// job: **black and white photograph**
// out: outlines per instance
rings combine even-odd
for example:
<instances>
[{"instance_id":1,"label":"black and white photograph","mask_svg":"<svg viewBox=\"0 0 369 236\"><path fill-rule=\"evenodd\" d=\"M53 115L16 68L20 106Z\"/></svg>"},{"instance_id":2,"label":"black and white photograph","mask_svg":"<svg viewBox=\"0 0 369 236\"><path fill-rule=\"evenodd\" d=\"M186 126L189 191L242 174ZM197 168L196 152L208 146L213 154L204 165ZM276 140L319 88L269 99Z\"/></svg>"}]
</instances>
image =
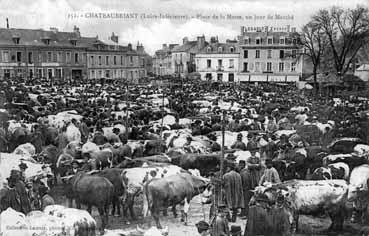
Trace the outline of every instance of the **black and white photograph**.
<instances>
[{"instance_id":1,"label":"black and white photograph","mask_svg":"<svg viewBox=\"0 0 369 236\"><path fill-rule=\"evenodd\" d=\"M369 0L85 0L0 0L0 236L369 236Z\"/></svg>"}]
</instances>

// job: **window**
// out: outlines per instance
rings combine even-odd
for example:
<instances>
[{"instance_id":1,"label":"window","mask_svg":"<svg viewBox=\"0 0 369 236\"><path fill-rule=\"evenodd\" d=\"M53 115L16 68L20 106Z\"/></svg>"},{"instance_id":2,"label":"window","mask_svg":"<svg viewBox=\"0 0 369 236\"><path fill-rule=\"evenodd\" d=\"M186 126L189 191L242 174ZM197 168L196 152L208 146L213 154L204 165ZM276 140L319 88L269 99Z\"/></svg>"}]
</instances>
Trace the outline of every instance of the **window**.
<instances>
[{"instance_id":1,"label":"window","mask_svg":"<svg viewBox=\"0 0 369 236\"><path fill-rule=\"evenodd\" d=\"M66 57L66 62L69 63L71 62L71 53L69 52L67 52Z\"/></svg>"},{"instance_id":2,"label":"window","mask_svg":"<svg viewBox=\"0 0 369 236\"><path fill-rule=\"evenodd\" d=\"M211 52L211 47L208 47L207 50L207 52Z\"/></svg>"},{"instance_id":3,"label":"window","mask_svg":"<svg viewBox=\"0 0 369 236\"><path fill-rule=\"evenodd\" d=\"M234 74L233 73L229 73L228 78L228 82L234 82Z\"/></svg>"},{"instance_id":4,"label":"window","mask_svg":"<svg viewBox=\"0 0 369 236\"><path fill-rule=\"evenodd\" d=\"M62 54L63 53L59 52L57 54L57 62L62 62Z\"/></svg>"},{"instance_id":5,"label":"window","mask_svg":"<svg viewBox=\"0 0 369 236\"><path fill-rule=\"evenodd\" d=\"M284 50L280 50L280 58L283 59L284 57Z\"/></svg>"},{"instance_id":6,"label":"window","mask_svg":"<svg viewBox=\"0 0 369 236\"><path fill-rule=\"evenodd\" d=\"M285 39L284 38L280 38L280 44L285 44Z\"/></svg>"},{"instance_id":7,"label":"window","mask_svg":"<svg viewBox=\"0 0 369 236\"><path fill-rule=\"evenodd\" d=\"M249 44L249 38L245 38L244 40L244 44Z\"/></svg>"},{"instance_id":8,"label":"window","mask_svg":"<svg viewBox=\"0 0 369 236\"><path fill-rule=\"evenodd\" d=\"M218 52L222 52L222 47L218 47Z\"/></svg>"},{"instance_id":9,"label":"window","mask_svg":"<svg viewBox=\"0 0 369 236\"><path fill-rule=\"evenodd\" d=\"M267 58L272 58L272 51L270 48L267 52Z\"/></svg>"},{"instance_id":10,"label":"window","mask_svg":"<svg viewBox=\"0 0 369 236\"><path fill-rule=\"evenodd\" d=\"M115 65L117 64L116 56L114 56L113 59L114 66Z\"/></svg>"},{"instance_id":11,"label":"window","mask_svg":"<svg viewBox=\"0 0 369 236\"><path fill-rule=\"evenodd\" d=\"M292 50L292 58L296 58L297 52L296 50Z\"/></svg>"},{"instance_id":12,"label":"window","mask_svg":"<svg viewBox=\"0 0 369 236\"><path fill-rule=\"evenodd\" d=\"M105 60L107 66L108 64L109 66L109 56L106 56L106 62Z\"/></svg>"},{"instance_id":13,"label":"window","mask_svg":"<svg viewBox=\"0 0 369 236\"><path fill-rule=\"evenodd\" d=\"M229 68L234 68L234 59L230 59L229 62Z\"/></svg>"},{"instance_id":14,"label":"window","mask_svg":"<svg viewBox=\"0 0 369 236\"><path fill-rule=\"evenodd\" d=\"M78 53L75 53L74 58L75 63L79 63L79 59L78 61L79 57L78 59Z\"/></svg>"},{"instance_id":15,"label":"window","mask_svg":"<svg viewBox=\"0 0 369 236\"><path fill-rule=\"evenodd\" d=\"M21 52L17 52L17 54L16 58L17 62L21 62L22 60L22 53Z\"/></svg>"},{"instance_id":16,"label":"window","mask_svg":"<svg viewBox=\"0 0 369 236\"><path fill-rule=\"evenodd\" d=\"M260 50L256 50L256 54L255 58L260 58Z\"/></svg>"},{"instance_id":17,"label":"window","mask_svg":"<svg viewBox=\"0 0 369 236\"><path fill-rule=\"evenodd\" d=\"M48 45L50 44L50 39L45 39L45 44Z\"/></svg>"},{"instance_id":18,"label":"window","mask_svg":"<svg viewBox=\"0 0 369 236\"><path fill-rule=\"evenodd\" d=\"M218 59L218 67L222 67L222 60L220 59Z\"/></svg>"},{"instance_id":19,"label":"window","mask_svg":"<svg viewBox=\"0 0 369 236\"><path fill-rule=\"evenodd\" d=\"M9 62L9 52L7 51L3 51L3 56L2 61L5 62Z\"/></svg>"},{"instance_id":20,"label":"window","mask_svg":"<svg viewBox=\"0 0 369 236\"><path fill-rule=\"evenodd\" d=\"M93 65L94 65L94 56L90 56L90 64Z\"/></svg>"},{"instance_id":21,"label":"window","mask_svg":"<svg viewBox=\"0 0 369 236\"><path fill-rule=\"evenodd\" d=\"M42 61L42 54L43 53L39 52L38 57L38 62L41 63Z\"/></svg>"},{"instance_id":22,"label":"window","mask_svg":"<svg viewBox=\"0 0 369 236\"><path fill-rule=\"evenodd\" d=\"M210 73L206 73L205 77L206 79L206 80L210 81L212 78L212 74Z\"/></svg>"},{"instance_id":23,"label":"window","mask_svg":"<svg viewBox=\"0 0 369 236\"><path fill-rule=\"evenodd\" d=\"M293 62L291 64L291 72L295 72L296 70L296 64L297 63Z\"/></svg>"},{"instance_id":24,"label":"window","mask_svg":"<svg viewBox=\"0 0 369 236\"><path fill-rule=\"evenodd\" d=\"M256 38L255 42L257 45L261 44L261 39L260 38Z\"/></svg>"},{"instance_id":25,"label":"window","mask_svg":"<svg viewBox=\"0 0 369 236\"><path fill-rule=\"evenodd\" d=\"M91 78L95 78L95 71L93 70L91 70L91 75L90 76Z\"/></svg>"},{"instance_id":26,"label":"window","mask_svg":"<svg viewBox=\"0 0 369 236\"><path fill-rule=\"evenodd\" d=\"M34 69L29 69L29 78L33 79L31 78L33 78L33 73L34 75L33 70Z\"/></svg>"},{"instance_id":27,"label":"window","mask_svg":"<svg viewBox=\"0 0 369 236\"><path fill-rule=\"evenodd\" d=\"M233 53L234 52L234 48L232 47L230 47L230 52Z\"/></svg>"},{"instance_id":28,"label":"window","mask_svg":"<svg viewBox=\"0 0 369 236\"><path fill-rule=\"evenodd\" d=\"M273 38L268 38L268 45L274 44L273 43Z\"/></svg>"},{"instance_id":29,"label":"window","mask_svg":"<svg viewBox=\"0 0 369 236\"><path fill-rule=\"evenodd\" d=\"M99 65L102 65L102 57L100 56L98 57L99 63Z\"/></svg>"},{"instance_id":30,"label":"window","mask_svg":"<svg viewBox=\"0 0 369 236\"><path fill-rule=\"evenodd\" d=\"M270 72L272 71L272 63L271 62L267 62L267 71Z\"/></svg>"},{"instance_id":31,"label":"window","mask_svg":"<svg viewBox=\"0 0 369 236\"><path fill-rule=\"evenodd\" d=\"M120 57L121 63L122 66L123 64L123 56Z\"/></svg>"},{"instance_id":32,"label":"window","mask_svg":"<svg viewBox=\"0 0 369 236\"><path fill-rule=\"evenodd\" d=\"M62 76L62 74L61 69L56 69L55 72L55 77L57 78L61 78Z\"/></svg>"},{"instance_id":33,"label":"window","mask_svg":"<svg viewBox=\"0 0 369 236\"><path fill-rule=\"evenodd\" d=\"M260 72L260 62L255 62L255 72Z\"/></svg>"},{"instance_id":34,"label":"window","mask_svg":"<svg viewBox=\"0 0 369 236\"><path fill-rule=\"evenodd\" d=\"M108 78L110 77L110 72L111 71L107 70L105 72L105 77Z\"/></svg>"},{"instance_id":35,"label":"window","mask_svg":"<svg viewBox=\"0 0 369 236\"><path fill-rule=\"evenodd\" d=\"M283 72L284 70L284 63L282 62L280 63L279 64L279 72Z\"/></svg>"},{"instance_id":36,"label":"window","mask_svg":"<svg viewBox=\"0 0 369 236\"><path fill-rule=\"evenodd\" d=\"M223 74L222 73L218 73L217 75L217 79L218 81L222 81L223 79Z\"/></svg>"},{"instance_id":37,"label":"window","mask_svg":"<svg viewBox=\"0 0 369 236\"><path fill-rule=\"evenodd\" d=\"M33 64L33 53L32 52L28 52L28 62L29 64Z\"/></svg>"},{"instance_id":38,"label":"window","mask_svg":"<svg viewBox=\"0 0 369 236\"><path fill-rule=\"evenodd\" d=\"M248 58L248 50L244 50L244 58Z\"/></svg>"},{"instance_id":39,"label":"window","mask_svg":"<svg viewBox=\"0 0 369 236\"><path fill-rule=\"evenodd\" d=\"M207 68L211 68L211 60L209 58L207 61Z\"/></svg>"},{"instance_id":40,"label":"window","mask_svg":"<svg viewBox=\"0 0 369 236\"><path fill-rule=\"evenodd\" d=\"M133 63L133 56L130 56L130 63Z\"/></svg>"},{"instance_id":41,"label":"window","mask_svg":"<svg viewBox=\"0 0 369 236\"><path fill-rule=\"evenodd\" d=\"M100 76L97 78L102 78L102 71L100 69L98 75Z\"/></svg>"},{"instance_id":42,"label":"window","mask_svg":"<svg viewBox=\"0 0 369 236\"><path fill-rule=\"evenodd\" d=\"M248 72L248 64L249 63L245 62L243 64L243 72Z\"/></svg>"},{"instance_id":43,"label":"window","mask_svg":"<svg viewBox=\"0 0 369 236\"><path fill-rule=\"evenodd\" d=\"M20 41L20 38L14 38L15 45L16 43L18 45Z\"/></svg>"}]
</instances>

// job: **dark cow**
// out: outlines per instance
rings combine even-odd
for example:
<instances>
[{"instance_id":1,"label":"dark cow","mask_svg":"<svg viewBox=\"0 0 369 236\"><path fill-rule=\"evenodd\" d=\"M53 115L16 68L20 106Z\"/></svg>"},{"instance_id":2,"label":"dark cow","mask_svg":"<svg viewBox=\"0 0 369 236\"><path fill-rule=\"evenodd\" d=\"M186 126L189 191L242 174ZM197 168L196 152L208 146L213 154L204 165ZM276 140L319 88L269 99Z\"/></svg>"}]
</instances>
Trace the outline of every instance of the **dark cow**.
<instances>
[{"instance_id":1,"label":"dark cow","mask_svg":"<svg viewBox=\"0 0 369 236\"><path fill-rule=\"evenodd\" d=\"M296 172L296 164L294 161L280 160L273 160L273 166L277 171L279 174L281 181L284 181L298 178L298 174Z\"/></svg>"},{"instance_id":2,"label":"dark cow","mask_svg":"<svg viewBox=\"0 0 369 236\"><path fill-rule=\"evenodd\" d=\"M82 172L78 172L75 176L69 176L65 179L70 183L74 199L75 198L78 209L81 209L81 204L87 205L88 209L87 210L91 215L92 206L97 207L99 213L102 221L101 229L104 230L108 223L108 209L114 197L115 192L114 186L107 178L99 176L94 175L90 175Z\"/></svg>"},{"instance_id":3,"label":"dark cow","mask_svg":"<svg viewBox=\"0 0 369 236\"><path fill-rule=\"evenodd\" d=\"M147 201L148 210L150 210L158 228L162 228L159 219L159 213L162 208L166 209L167 207L172 206L172 209L174 217L177 217L176 209L176 205L182 203L184 200L184 209L182 213L181 221L185 221L186 226L187 224L187 215L189 207L189 204L193 197L203 192L207 188L209 181L203 178L197 177L187 173L180 173L178 174L159 179L155 178L147 182L144 186L144 201Z\"/></svg>"},{"instance_id":4,"label":"dark cow","mask_svg":"<svg viewBox=\"0 0 369 236\"><path fill-rule=\"evenodd\" d=\"M116 168L109 168L103 170L99 172L93 173L99 176L103 177L107 179L113 184L114 188L114 194L112 202L112 208L111 215L114 215L117 210L117 215L120 215L120 202L124 202L124 200L126 192L126 187L124 183L125 182L121 180L121 174L123 170L124 169ZM120 198L123 198L123 201L120 201Z\"/></svg>"},{"instance_id":5,"label":"dark cow","mask_svg":"<svg viewBox=\"0 0 369 236\"><path fill-rule=\"evenodd\" d=\"M184 169L188 170L189 169L198 169L200 172L201 176L208 176L213 173L219 170L219 169L221 154L217 153L213 154L192 154L188 154L180 155L172 157L172 164L177 165ZM231 164L228 160L224 160L224 166Z\"/></svg>"},{"instance_id":6,"label":"dark cow","mask_svg":"<svg viewBox=\"0 0 369 236\"><path fill-rule=\"evenodd\" d=\"M343 179L348 180L350 170L348 165L345 163L341 162L337 162L329 165L326 167L320 167L315 170L312 175L312 180L318 180L339 179Z\"/></svg>"}]
</instances>

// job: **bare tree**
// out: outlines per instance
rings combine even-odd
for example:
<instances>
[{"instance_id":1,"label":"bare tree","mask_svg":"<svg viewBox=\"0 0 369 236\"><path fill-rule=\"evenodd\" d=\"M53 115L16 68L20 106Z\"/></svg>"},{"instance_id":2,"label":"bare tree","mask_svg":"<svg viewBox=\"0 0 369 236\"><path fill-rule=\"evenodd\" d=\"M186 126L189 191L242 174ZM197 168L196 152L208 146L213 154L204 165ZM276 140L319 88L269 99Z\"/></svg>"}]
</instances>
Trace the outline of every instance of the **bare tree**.
<instances>
[{"instance_id":1,"label":"bare tree","mask_svg":"<svg viewBox=\"0 0 369 236\"><path fill-rule=\"evenodd\" d=\"M369 12L368 8L362 6L358 6L354 9L343 9L339 7L333 7L329 10L320 10L317 14L313 16L313 21L322 28L327 38L334 64L337 75L344 75L349 69L357 53L369 40Z\"/></svg>"},{"instance_id":2,"label":"bare tree","mask_svg":"<svg viewBox=\"0 0 369 236\"><path fill-rule=\"evenodd\" d=\"M320 25L313 21L310 22L303 26L301 33L297 33L292 37L297 38L296 42L304 48L302 54L307 56L311 60L313 67L313 75L315 87L317 90L317 71L320 66L323 55L327 47L326 46L327 42L327 38L324 33L324 31Z\"/></svg>"}]
</instances>

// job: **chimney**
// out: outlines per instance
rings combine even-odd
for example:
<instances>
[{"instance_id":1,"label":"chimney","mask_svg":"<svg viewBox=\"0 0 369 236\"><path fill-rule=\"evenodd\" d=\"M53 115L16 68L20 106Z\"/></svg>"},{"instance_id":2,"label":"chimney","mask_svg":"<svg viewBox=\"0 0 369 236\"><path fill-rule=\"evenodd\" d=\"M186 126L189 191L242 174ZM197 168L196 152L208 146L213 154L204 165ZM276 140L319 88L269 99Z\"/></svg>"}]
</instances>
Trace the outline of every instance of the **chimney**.
<instances>
[{"instance_id":1,"label":"chimney","mask_svg":"<svg viewBox=\"0 0 369 236\"><path fill-rule=\"evenodd\" d=\"M184 37L183 40L183 44L186 44L188 41L188 37Z\"/></svg>"},{"instance_id":2,"label":"chimney","mask_svg":"<svg viewBox=\"0 0 369 236\"><path fill-rule=\"evenodd\" d=\"M52 33L57 33L58 32L58 28L54 27L50 27L50 31L54 32Z\"/></svg>"},{"instance_id":3,"label":"chimney","mask_svg":"<svg viewBox=\"0 0 369 236\"><path fill-rule=\"evenodd\" d=\"M163 49L167 49L167 44L163 44L162 47Z\"/></svg>"},{"instance_id":4,"label":"chimney","mask_svg":"<svg viewBox=\"0 0 369 236\"><path fill-rule=\"evenodd\" d=\"M218 43L218 37L211 37L210 42L213 43Z\"/></svg>"},{"instance_id":5,"label":"chimney","mask_svg":"<svg viewBox=\"0 0 369 236\"><path fill-rule=\"evenodd\" d=\"M128 49L131 50L132 50L132 44L130 42L128 45Z\"/></svg>"},{"instance_id":6,"label":"chimney","mask_svg":"<svg viewBox=\"0 0 369 236\"><path fill-rule=\"evenodd\" d=\"M242 36L245 32L245 26L241 26L241 34Z\"/></svg>"},{"instance_id":7,"label":"chimney","mask_svg":"<svg viewBox=\"0 0 369 236\"><path fill-rule=\"evenodd\" d=\"M78 37L80 37L80 32L78 27L76 26L74 26L73 31L77 36Z\"/></svg>"},{"instance_id":8,"label":"chimney","mask_svg":"<svg viewBox=\"0 0 369 236\"><path fill-rule=\"evenodd\" d=\"M141 44L142 45L138 44L136 49L138 50L136 51L143 53L144 51L144 46Z\"/></svg>"},{"instance_id":9,"label":"chimney","mask_svg":"<svg viewBox=\"0 0 369 236\"><path fill-rule=\"evenodd\" d=\"M115 32L112 32L112 34L110 38L110 40L116 43L118 43L119 39L119 37L118 36L113 33Z\"/></svg>"},{"instance_id":10,"label":"chimney","mask_svg":"<svg viewBox=\"0 0 369 236\"><path fill-rule=\"evenodd\" d=\"M197 39L197 45L198 49L200 49L204 47L205 45L205 36L204 35L202 36L198 36Z\"/></svg>"},{"instance_id":11,"label":"chimney","mask_svg":"<svg viewBox=\"0 0 369 236\"><path fill-rule=\"evenodd\" d=\"M9 21L7 17L6 19L6 26L8 30L9 28Z\"/></svg>"}]
</instances>

